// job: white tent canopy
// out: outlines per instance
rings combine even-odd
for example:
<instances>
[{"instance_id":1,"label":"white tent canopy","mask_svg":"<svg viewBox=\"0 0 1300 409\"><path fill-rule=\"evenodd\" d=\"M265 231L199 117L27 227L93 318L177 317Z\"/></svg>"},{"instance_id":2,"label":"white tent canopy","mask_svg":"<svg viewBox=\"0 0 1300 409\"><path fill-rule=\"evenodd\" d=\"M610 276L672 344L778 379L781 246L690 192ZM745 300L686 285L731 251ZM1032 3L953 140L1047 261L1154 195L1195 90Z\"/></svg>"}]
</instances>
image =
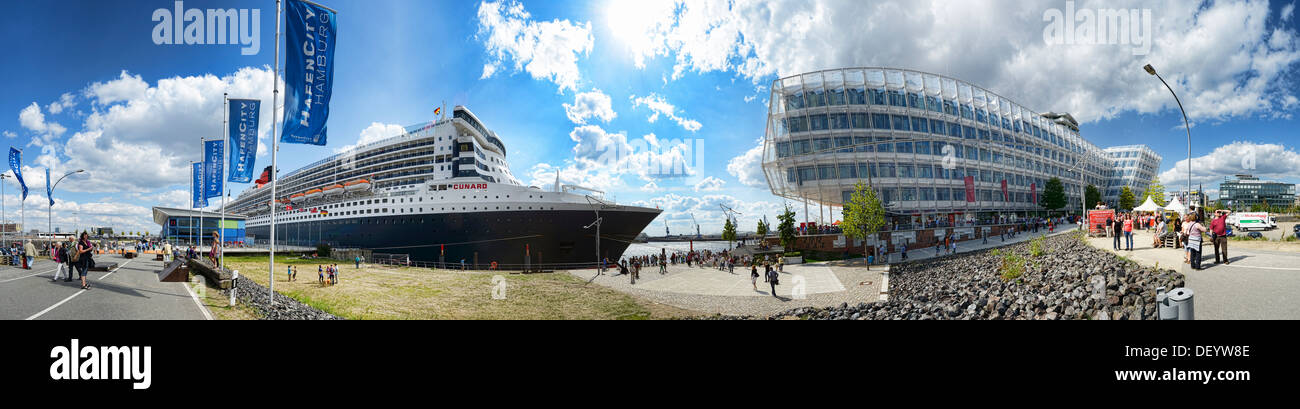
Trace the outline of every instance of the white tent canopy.
<instances>
[{"instance_id":1,"label":"white tent canopy","mask_svg":"<svg viewBox=\"0 0 1300 409\"><path fill-rule=\"evenodd\" d=\"M1134 211L1149 212L1154 212L1160 210L1161 206L1157 205L1149 195L1145 202L1141 205L1133 209Z\"/></svg>"},{"instance_id":2,"label":"white tent canopy","mask_svg":"<svg viewBox=\"0 0 1300 409\"><path fill-rule=\"evenodd\" d=\"M1179 199L1175 197L1169 204L1165 206L1165 210L1169 211L1173 211L1182 214L1186 214L1187 210L1185 206L1180 203Z\"/></svg>"}]
</instances>

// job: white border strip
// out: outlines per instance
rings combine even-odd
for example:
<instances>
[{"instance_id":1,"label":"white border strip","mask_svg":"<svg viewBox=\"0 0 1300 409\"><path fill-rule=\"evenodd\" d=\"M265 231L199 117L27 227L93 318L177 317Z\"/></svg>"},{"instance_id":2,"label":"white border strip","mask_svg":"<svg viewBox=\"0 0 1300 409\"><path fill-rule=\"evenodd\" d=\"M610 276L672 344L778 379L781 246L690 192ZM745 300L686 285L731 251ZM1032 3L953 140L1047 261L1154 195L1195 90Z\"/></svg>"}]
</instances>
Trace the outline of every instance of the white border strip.
<instances>
[{"instance_id":1,"label":"white border strip","mask_svg":"<svg viewBox=\"0 0 1300 409\"><path fill-rule=\"evenodd\" d=\"M0 283L5 283L35 276L46 273L49 273L57 271L57 269L53 270L35 273L24 276L3 280L0 280Z\"/></svg>"},{"instance_id":2,"label":"white border strip","mask_svg":"<svg viewBox=\"0 0 1300 409\"><path fill-rule=\"evenodd\" d=\"M87 291L86 289L81 289L81 290L51 306L33 315L26 318L25 320L33 320L43 315ZM129 260L121 265L120 265L100 278L101 280L109 275L110 275L133 260Z\"/></svg>"},{"instance_id":3,"label":"white border strip","mask_svg":"<svg viewBox=\"0 0 1300 409\"><path fill-rule=\"evenodd\" d=\"M198 298L196 293L191 289L189 285L190 281L186 281L181 283L186 290L189 294L194 302L202 313L206 320L210 321L214 319L206 307L202 304Z\"/></svg>"}]
</instances>

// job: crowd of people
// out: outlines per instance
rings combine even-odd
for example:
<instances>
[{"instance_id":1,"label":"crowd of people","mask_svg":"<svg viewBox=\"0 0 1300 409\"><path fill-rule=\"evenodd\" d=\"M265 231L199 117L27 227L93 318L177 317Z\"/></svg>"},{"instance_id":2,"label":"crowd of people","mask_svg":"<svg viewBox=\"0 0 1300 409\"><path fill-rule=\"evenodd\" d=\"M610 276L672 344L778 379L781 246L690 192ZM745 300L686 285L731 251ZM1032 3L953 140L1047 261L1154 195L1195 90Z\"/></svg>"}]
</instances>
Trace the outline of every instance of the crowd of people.
<instances>
[{"instance_id":1,"label":"crowd of people","mask_svg":"<svg viewBox=\"0 0 1300 409\"><path fill-rule=\"evenodd\" d=\"M764 270L763 278L771 287L771 295L776 296L775 288L779 283L778 273L783 272L784 259L778 255L760 256L745 254L739 254L729 251L716 252L709 250L667 253L664 249L659 255L648 255L625 257L616 264L620 275L628 275L631 284L635 284L643 268L658 266L658 274L667 274L668 266L683 265L694 268L709 268L734 274L737 266L750 269L752 285L757 292L758 269L760 264ZM610 265L607 258L605 264Z\"/></svg>"},{"instance_id":2,"label":"crowd of people","mask_svg":"<svg viewBox=\"0 0 1300 409\"><path fill-rule=\"evenodd\" d=\"M1227 223L1227 218L1231 211L1227 210L1216 210L1207 225L1198 211L1192 211L1178 216L1163 216L1155 214L1142 214L1131 212L1119 213L1107 219L1104 226L1107 235L1113 238L1113 249L1117 251L1133 251L1133 230L1146 230L1153 233L1152 248L1167 247L1166 241L1171 241L1174 249L1182 249L1184 254L1184 264L1189 264L1193 270L1202 270L1202 254L1204 243L1204 236L1208 235L1215 254L1215 263L1229 264L1227 246L1230 230Z\"/></svg>"},{"instance_id":3,"label":"crowd of people","mask_svg":"<svg viewBox=\"0 0 1300 409\"><path fill-rule=\"evenodd\" d=\"M95 266L93 256L98 248L96 244L90 240L89 235L83 232L78 240L70 237L66 242L54 242L50 250L50 258L58 265L52 281L59 281L61 277L65 282L71 282L73 271L77 273L80 279L82 289L87 290L91 287L87 280L88 272ZM28 254L35 254L34 248L28 250ZM24 246L33 246L29 240Z\"/></svg>"}]
</instances>

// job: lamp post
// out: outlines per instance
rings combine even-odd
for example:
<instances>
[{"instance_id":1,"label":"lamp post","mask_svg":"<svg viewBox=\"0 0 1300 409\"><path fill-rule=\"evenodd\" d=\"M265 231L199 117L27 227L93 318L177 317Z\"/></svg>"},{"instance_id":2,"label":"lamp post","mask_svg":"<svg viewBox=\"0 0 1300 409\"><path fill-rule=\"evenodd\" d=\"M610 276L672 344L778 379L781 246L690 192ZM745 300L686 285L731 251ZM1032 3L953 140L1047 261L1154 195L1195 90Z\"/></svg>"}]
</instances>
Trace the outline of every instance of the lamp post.
<instances>
[{"instance_id":1,"label":"lamp post","mask_svg":"<svg viewBox=\"0 0 1300 409\"><path fill-rule=\"evenodd\" d=\"M1187 170L1188 174L1187 181L1187 191L1190 199L1191 185L1191 161L1190 152L1191 148L1190 141L1190 127L1188 119L1184 109L1176 94L1163 78L1155 70L1152 65L1148 64L1143 67L1146 72L1157 77L1166 87L1170 91L1179 107L1185 123L1185 128L1187 135Z\"/></svg>"},{"instance_id":2,"label":"lamp post","mask_svg":"<svg viewBox=\"0 0 1300 409\"><path fill-rule=\"evenodd\" d=\"M7 238L8 229L7 222L4 218L4 181L10 177L9 172L0 173L0 237L3 237L3 246L8 247Z\"/></svg>"},{"instance_id":3,"label":"lamp post","mask_svg":"<svg viewBox=\"0 0 1300 409\"><path fill-rule=\"evenodd\" d=\"M80 173L84 172L84 169L78 169L78 170L67 173L58 179L51 188L51 197L49 201L49 211L47 211L47 231L53 232L52 225L52 206L53 202L52 195L53 191L56 189L58 184L65 178L74 174Z\"/></svg>"}]
</instances>

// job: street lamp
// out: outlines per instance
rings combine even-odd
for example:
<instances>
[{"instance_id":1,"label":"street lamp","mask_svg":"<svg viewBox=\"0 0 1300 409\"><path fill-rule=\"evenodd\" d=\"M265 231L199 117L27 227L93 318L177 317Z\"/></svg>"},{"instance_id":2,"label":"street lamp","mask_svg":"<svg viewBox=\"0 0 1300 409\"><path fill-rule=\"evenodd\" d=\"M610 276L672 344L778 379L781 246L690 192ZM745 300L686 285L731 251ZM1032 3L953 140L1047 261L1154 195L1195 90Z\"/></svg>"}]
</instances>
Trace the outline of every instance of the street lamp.
<instances>
[{"instance_id":1,"label":"street lamp","mask_svg":"<svg viewBox=\"0 0 1300 409\"><path fill-rule=\"evenodd\" d=\"M1191 185L1191 161L1190 152L1191 148L1190 141L1190 126L1184 109L1176 94L1163 78L1158 74L1152 65L1148 64L1143 67L1146 72L1151 75L1157 76L1160 80L1173 95L1183 117L1185 124L1185 129L1187 133L1187 170L1188 174L1187 181L1187 188L1188 196L1190 199Z\"/></svg>"},{"instance_id":2,"label":"street lamp","mask_svg":"<svg viewBox=\"0 0 1300 409\"><path fill-rule=\"evenodd\" d=\"M53 185L50 190L50 194L51 196L48 201L49 205L49 211L47 211L47 231L52 233L52 206L53 202L52 195L58 184L65 178L74 174L82 173L86 170L83 169L78 169L78 170L66 173L56 181Z\"/></svg>"}]
</instances>

